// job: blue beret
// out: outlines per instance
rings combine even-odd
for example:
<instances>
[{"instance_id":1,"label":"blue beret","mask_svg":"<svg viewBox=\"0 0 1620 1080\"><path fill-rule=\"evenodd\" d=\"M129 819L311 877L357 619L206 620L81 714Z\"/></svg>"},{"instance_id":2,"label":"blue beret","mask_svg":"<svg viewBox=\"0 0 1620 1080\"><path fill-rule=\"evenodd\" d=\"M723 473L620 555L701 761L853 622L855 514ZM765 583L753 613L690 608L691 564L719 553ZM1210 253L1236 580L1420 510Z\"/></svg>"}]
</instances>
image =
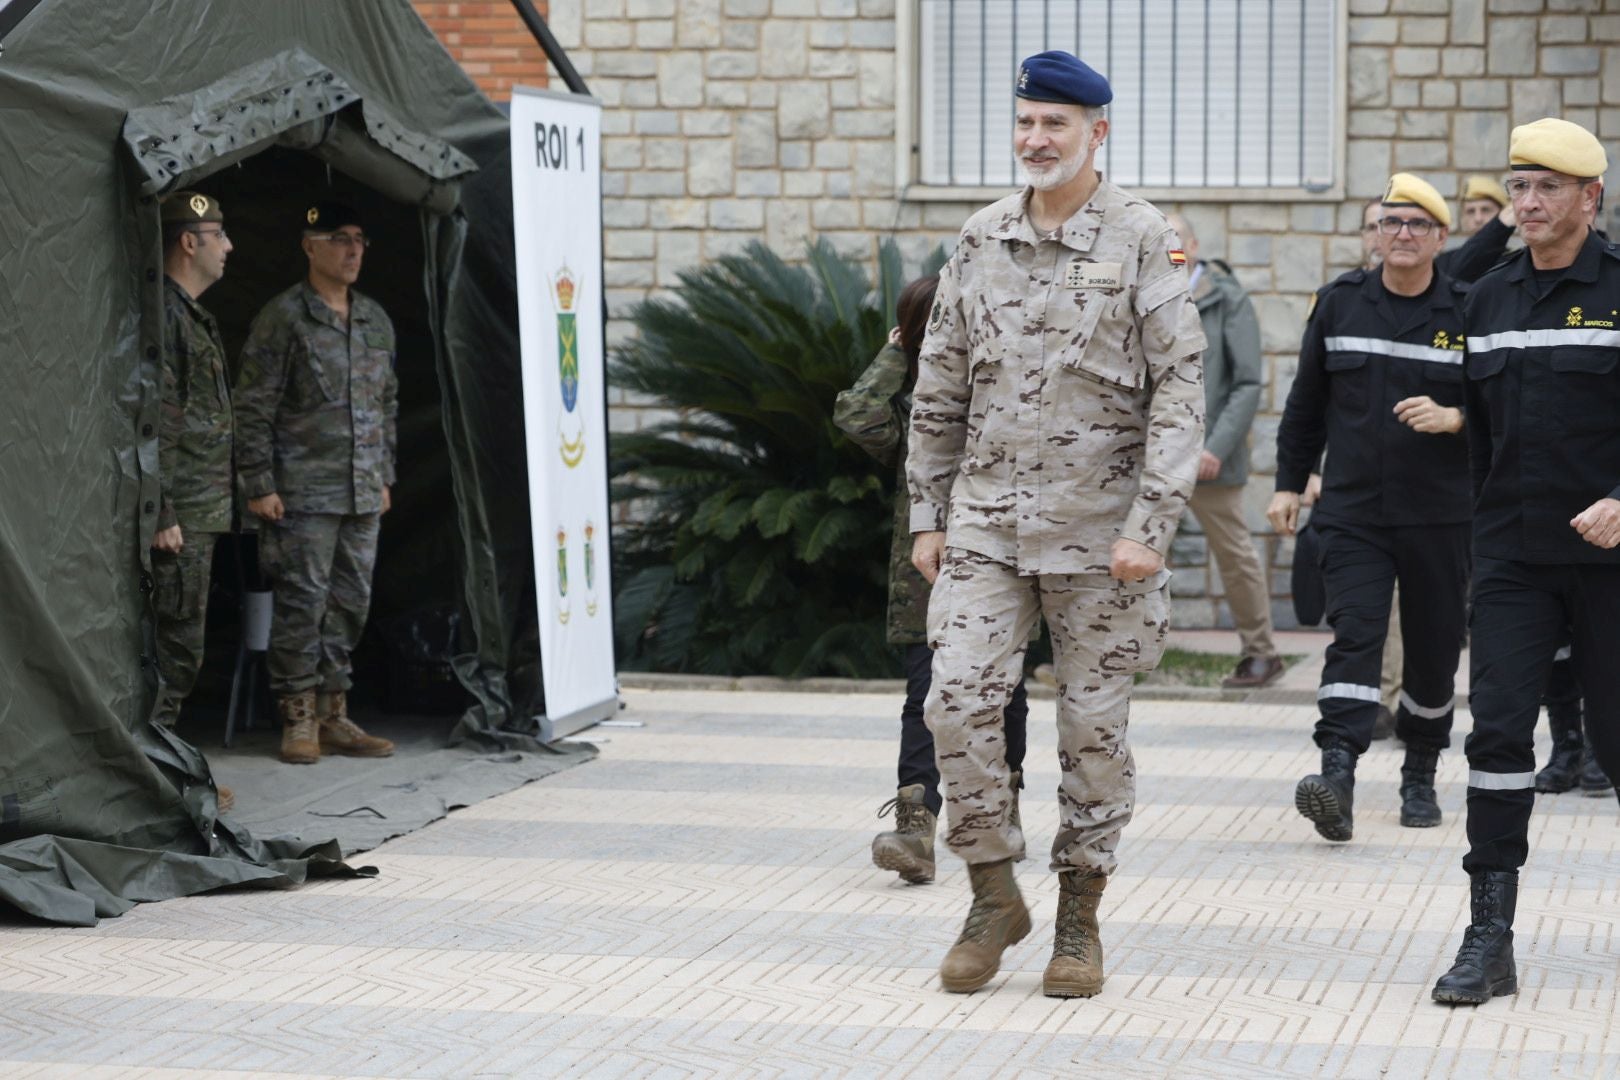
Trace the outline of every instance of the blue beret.
<instances>
[{"instance_id":1,"label":"blue beret","mask_svg":"<svg viewBox=\"0 0 1620 1080\"><path fill-rule=\"evenodd\" d=\"M1070 53L1055 50L1037 54L1028 58L1021 64L1017 80L1016 97L1029 100L1099 107L1109 104L1113 96L1110 85L1104 77Z\"/></svg>"}]
</instances>

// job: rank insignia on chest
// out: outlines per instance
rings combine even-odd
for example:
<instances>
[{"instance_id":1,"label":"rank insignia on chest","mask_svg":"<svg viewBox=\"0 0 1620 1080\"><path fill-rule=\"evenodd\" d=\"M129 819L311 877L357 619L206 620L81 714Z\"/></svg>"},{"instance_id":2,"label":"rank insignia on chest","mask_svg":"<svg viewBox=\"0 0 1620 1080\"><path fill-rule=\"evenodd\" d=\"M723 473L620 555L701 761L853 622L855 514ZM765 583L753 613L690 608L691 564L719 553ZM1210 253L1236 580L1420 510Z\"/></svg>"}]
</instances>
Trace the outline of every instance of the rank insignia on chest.
<instances>
[{"instance_id":1,"label":"rank insignia on chest","mask_svg":"<svg viewBox=\"0 0 1620 1080\"><path fill-rule=\"evenodd\" d=\"M1171 249L1168 253L1169 260L1173 265L1180 266L1185 266L1187 259L1184 249Z\"/></svg>"},{"instance_id":2,"label":"rank insignia on chest","mask_svg":"<svg viewBox=\"0 0 1620 1080\"><path fill-rule=\"evenodd\" d=\"M1075 261L1067 265L1063 287L1073 289L1094 289L1117 288L1122 286L1122 263L1087 262Z\"/></svg>"}]
</instances>

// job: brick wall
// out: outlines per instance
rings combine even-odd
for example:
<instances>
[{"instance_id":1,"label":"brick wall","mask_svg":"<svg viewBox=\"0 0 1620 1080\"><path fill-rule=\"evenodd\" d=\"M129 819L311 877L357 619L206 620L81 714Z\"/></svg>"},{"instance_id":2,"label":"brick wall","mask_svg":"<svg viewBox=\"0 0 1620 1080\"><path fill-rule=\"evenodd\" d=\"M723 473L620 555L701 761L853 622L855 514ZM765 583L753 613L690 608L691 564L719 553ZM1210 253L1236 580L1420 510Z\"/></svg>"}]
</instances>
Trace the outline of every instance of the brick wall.
<instances>
[{"instance_id":1,"label":"brick wall","mask_svg":"<svg viewBox=\"0 0 1620 1080\"><path fill-rule=\"evenodd\" d=\"M607 284L612 313L674 283L677 271L758 238L791 257L813 233L869 258L880 238L893 236L914 259L940 240L950 241L975 204L907 201L895 188L895 153L896 23L894 0L551 0L551 24L594 93L604 100ZM1293 623L1286 597L1292 543L1271 536L1262 515L1271 490L1277 417L1287 395L1310 291L1360 261L1360 208L1398 168L1418 172L1450 195L1469 171L1503 172L1511 125L1558 114L1597 131L1620 162L1620 0L1349 0L1347 169L1342 202L1174 202L1196 227L1204 256L1226 258L1252 294L1261 319L1269 380L1251 441L1255 475L1245 495L1246 512L1273 573L1279 625ZM1205 566L1202 539L1190 519L1176 547L1178 625L1229 625L1217 573ZM619 430L639 426L652 407L618 394L612 424ZM610 341L622 339L629 328L620 319L610 324Z\"/></svg>"},{"instance_id":2,"label":"brick wall","mask_svg":"<svg viewBox=\"0 0 1620 1080\"><path fill-rule=\"evenodd\" d=\"M544 54L509 0L461 0L457 2L433 2L414 0L412 5L485 94L497 101L510 100L512 85L545 86L548 82L548 65ZM536 0L536 8L543 17L547 15L547 0Z\"/></svg>"}]
</instances>

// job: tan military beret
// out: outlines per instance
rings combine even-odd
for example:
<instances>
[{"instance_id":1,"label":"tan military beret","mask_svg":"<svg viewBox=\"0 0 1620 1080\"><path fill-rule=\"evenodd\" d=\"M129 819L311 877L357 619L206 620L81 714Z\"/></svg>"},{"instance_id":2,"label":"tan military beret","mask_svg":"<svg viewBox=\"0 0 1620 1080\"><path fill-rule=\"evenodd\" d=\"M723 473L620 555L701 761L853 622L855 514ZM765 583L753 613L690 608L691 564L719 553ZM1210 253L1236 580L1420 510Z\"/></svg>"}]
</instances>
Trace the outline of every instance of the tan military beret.
<instances>
[{"instance_id":1,"label":"tan military beret","mask_svg":"<svg viewBox=\"0 0 1620 1080\"><path fill-rule=\"evenodd\" d=\"M1513 128L1510 140L1510 165L1515 170L1545 169L1581 178L1599 178L1607 169L1607 156L1601 144L1595 136L1577 124L1556 118L1545 118Z\"/></svg>"},{"instance_id":2,"label":"tan military beret","mask_svg":"<svg viewBox=\"0 0 1620 1080\"><path fill-rule=\"evenodd\" d=\"M161 205L161 220L164 225L176 224L223 223L222 210L218 201L209 196L193 191L180 191L171 194L163 199Z\"/></svg>"},{"instance_id":3,"label":"tan military beret","mask_svg":"<svg viewBox=\"0 0 1620 1080\"><path fill-rule=\"evenodd\" d=\"M1463 202L1485 199L1491 200L1499 206L1506 206L1509 200L1505 189L1500 182L1491 176L1476 174L1467 178L1462 196Z\"/></svg>"},{"instance_id":4,"label":"tan military beret","mask_svg":"<svg viewBox=\"0 0 1620 1080\"><path fill-rule=\"evenodd\" d=\"M1391 176L1381 203L1386 206L1416 206L1426 211L1441 225L1449 228L1453 220L1446 202L1434 187L1416 175L1402 172Z\"/></svg>"}]
</instances>

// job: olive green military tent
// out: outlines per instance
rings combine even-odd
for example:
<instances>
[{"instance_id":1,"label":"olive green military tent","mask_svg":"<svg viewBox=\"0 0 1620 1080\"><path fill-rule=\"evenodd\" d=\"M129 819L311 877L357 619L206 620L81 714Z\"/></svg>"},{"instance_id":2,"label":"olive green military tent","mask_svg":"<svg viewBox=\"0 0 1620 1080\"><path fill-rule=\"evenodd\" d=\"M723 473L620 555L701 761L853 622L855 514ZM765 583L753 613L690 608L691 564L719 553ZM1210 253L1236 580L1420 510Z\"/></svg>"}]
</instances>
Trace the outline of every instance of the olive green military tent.
<instances>
[{"instance_id":1,"label":"olive green military tent","mask_svg":"<svg viewBox=\"0 0 1620 1080\"><path fill-rule=\"evenodd\" d=\"M0 443L0 900L41 919L82 924L140 902L235 884L289 885L313 873L345 871L335 846L262 842L214 817L212 791L197 751L146 723L157 683L147 653L147 546L156 522L162 274L158 197L179 188L196 187L221 199L234 247L226 277L202 299L221 321L232 356L257 306L302 275L298 218L313 195L358 203L374 241L359 287L385 304L399 329L401 475L379 558L378 595L406 587L459 607L462 620L457 672L471 699L457 735L503 745L532 745L539 692L512 255L508 126L404 0L142 0L10 0L31 9L5 35L0 61Z\"/></svg>"}]
</instances>

